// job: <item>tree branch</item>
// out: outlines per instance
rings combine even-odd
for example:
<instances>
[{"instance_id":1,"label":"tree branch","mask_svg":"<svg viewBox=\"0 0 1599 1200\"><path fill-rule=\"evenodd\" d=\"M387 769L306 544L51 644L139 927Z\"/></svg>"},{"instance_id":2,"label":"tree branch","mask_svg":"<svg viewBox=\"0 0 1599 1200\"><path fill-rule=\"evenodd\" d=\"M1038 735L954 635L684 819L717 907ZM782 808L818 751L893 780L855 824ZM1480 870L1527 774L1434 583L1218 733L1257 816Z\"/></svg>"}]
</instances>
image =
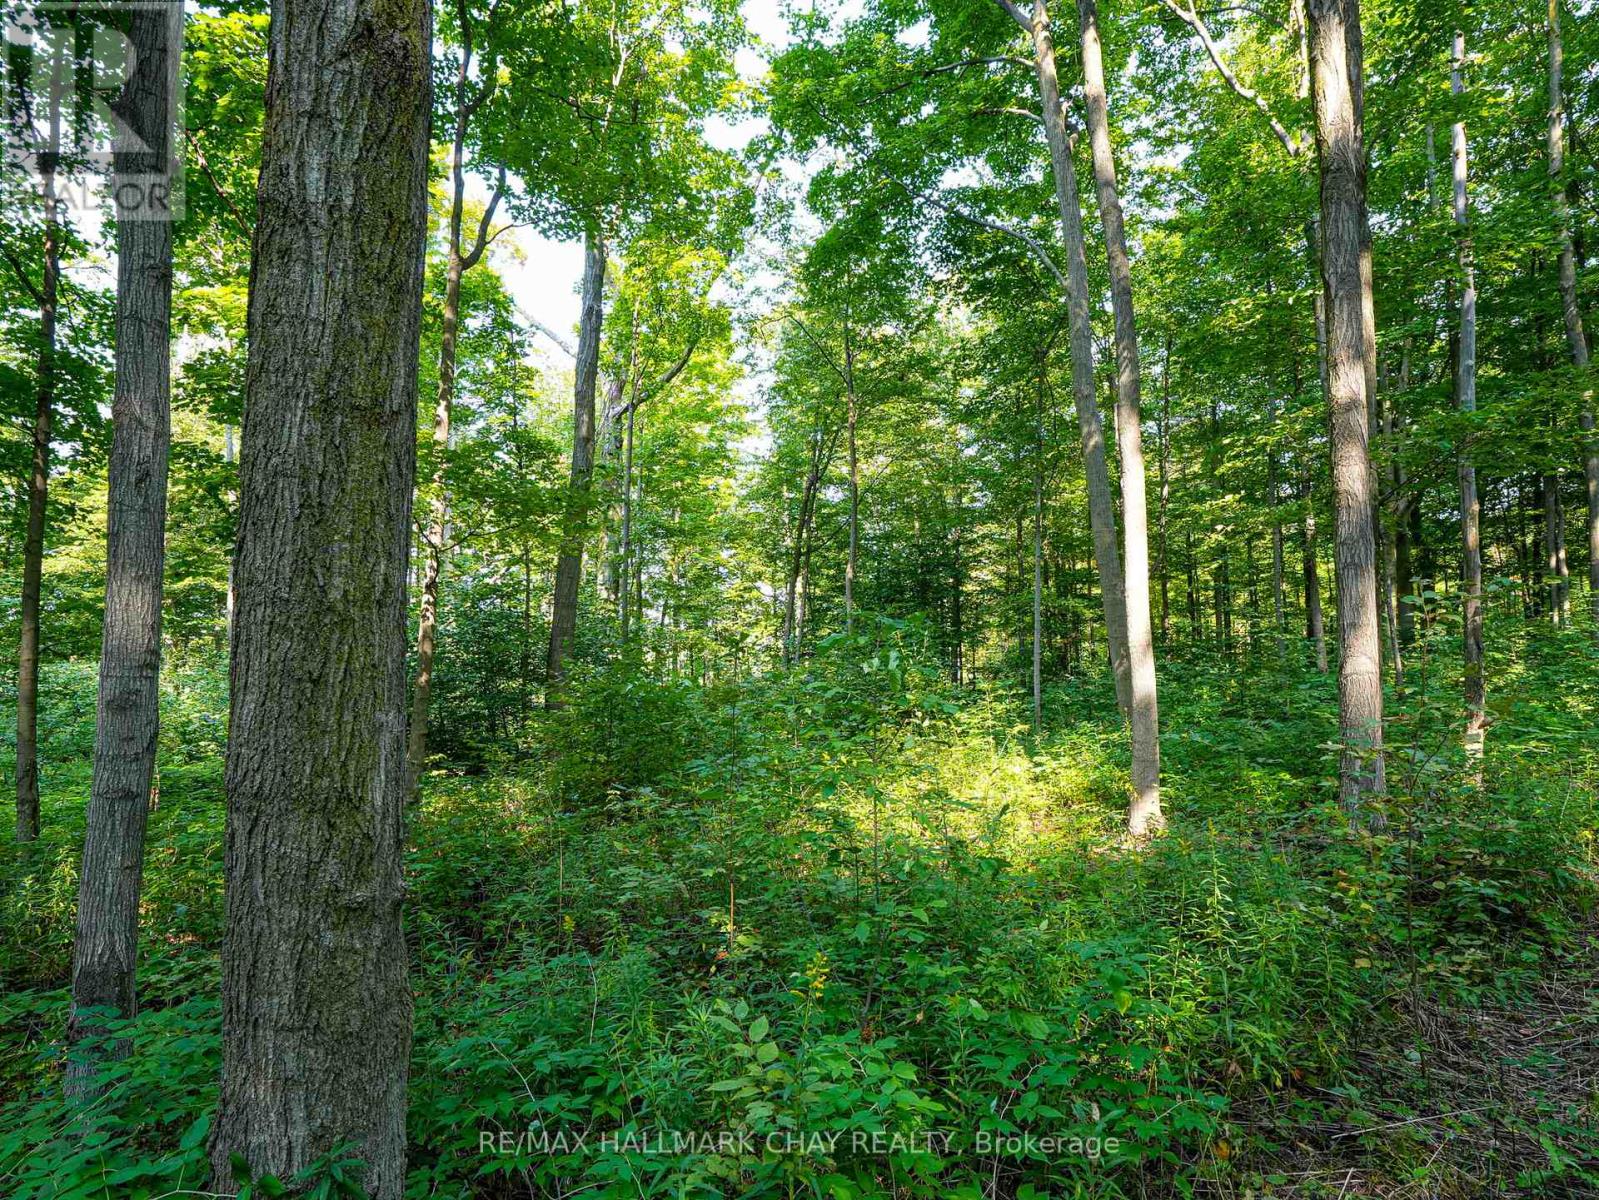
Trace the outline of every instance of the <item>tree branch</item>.
<instances>
[{"instance_id":1,"label":"tree branch","mask_svg":"<svg viewBox=\"0 0 1599 1200\"><path fill-rule=\"evenodd\" d=\"M914 199L924 200L949 215L970 222L1018 241L1027 247L1064 289L1068 286L1066 278L1039 241L1031 235L1022 230L985 217L963 211L931 195L918 193L896 180L888 180Z\"/></svg>"},{"instance_id":2,"label":"tree branch","mask_svg":"<svg viewBox=\"0 0 1599 1200\"><path fill-rule=\"evenodd\" d=\"M507 170L502 164L498 170L497 180L492 194L479 222L474 244L471 250L462 261L463 269L470 269L479 262L488 244L492 240L489 234L494 215L506 191Z\"/></svg>"},{"instance_id":3,"label":"tree branch","mask_svg":"<svg viewBox=\"0 0 1599 1200\"><path fill-rule=\"evenodd\" d=\"M24 266L15 255L13 249L8 245L0 242L0 251L14 270L20 282L31 295L36 303L43 306L44 300L42 292L29 276Z\"/></svg>"},{"instance_id":4,"label":"tree branch","mask_svg":"<svg viewBox=\"0 0 1599 1200\"><path fill-rule=\"evenodd\" d=\"M1297 158L1304 148L1305 142L1301 134L1291 134L1277 118L1264 98L1241 81L1222 56L1220 49L1203 19L1194 8L1184 9L1174 0L1161 0L1165 7L1191 28L1202 44L1215 67L1232 90L1241 98L1252 103L1263 116L1291 158Z\"/></svg>"},{"instance_id":5,"label":"tree branch","mask_svg":"<svg viewBox=\"0 0 1599 1200\"><path fill-rule=\"evenodd\" d=\"M213 190L233 218L242 233L248 238L252 236L252 229L239 212L231 198L222 187L212 171L203 149L193 131L185 127L184 135L195 155L197 161Z\"/></svg>"},{"instance_id":6,"label":"tree branch","mask_svg":"<svg viewBox=\"0 0 1599 1200\"><path fill-rule=\"evenodd\" d=\"M530 317L527 318L529 326L535 331L543 334L567 355L575 360L577 351L570 341L536 319Z\"/></svg>"}]
</instances>

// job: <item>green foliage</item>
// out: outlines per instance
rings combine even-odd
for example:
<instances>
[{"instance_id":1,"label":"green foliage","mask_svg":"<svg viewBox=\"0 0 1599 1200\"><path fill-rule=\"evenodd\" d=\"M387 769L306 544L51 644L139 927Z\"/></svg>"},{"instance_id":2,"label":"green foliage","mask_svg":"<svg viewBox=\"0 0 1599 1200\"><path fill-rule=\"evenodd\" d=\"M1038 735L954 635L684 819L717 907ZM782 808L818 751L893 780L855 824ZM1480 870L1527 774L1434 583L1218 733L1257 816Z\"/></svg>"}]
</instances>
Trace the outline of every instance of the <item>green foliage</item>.
<instances>
[{"instance_id":1,"label":"green foliage","mask_svg":"<svg viewBox=\"0 0 1599 1200\"><path fill-rule=\"evenodd\" d=\"M823 639L796 667L700 688L622 662L578 675L523 765L501 760L492 776L433 776L411 835L408 921L418 1004L411 1101L411 1194L558 1194L580 1184L605 1195L809 1191L842 1196L981 1194L997 1171L1007 1195L1133 1196L1154 1185L1177 1192L1262 1162L1296 1136L1294 1122L1247 1125L1265 1098L1306 1119L1386 1123L1371 1107L1360 1051L1391 1028L1393 995L1465 1009L1509 1003L1581 956L1599 881L1589 678L1562 687L1578 635L1541 635L1517 654L1538 662L1493 733L1486 793L1463 787L1455 766L1398 767L1386 834L1352 833L1322 786L1332 717L1328 683L1313 674L1170 665L1165 750L1173 833L1141 850L1118 846L1125 752L1112 707L1060 690L1047 699L1056 732L1034 739L1008 697L953 689L926 623L861 617L855 635ZM144 1008L89 1139L73 1137L57 1090L77 827L68 815L84 776L57 779L43 841L0 859L11 939L0 947L9 996L0 1020L0 1172L9 1195L124 1196L205 1185L204 1131L215 1093L220 801L215 670L197 667L169 688L161 801L152 818L141 981ZM1520 1120L1547 1148L1544 1182L1577 1180L1593 1144L1569 1098L1552 1093ZM83 727L87 674L47 690L58 737ZM352 1168L332 1159L296 1185L336 1196ZM1437 689L1413 693L1403 711L1407 729L1439 717Z\"/></svg>"}]
</instances>

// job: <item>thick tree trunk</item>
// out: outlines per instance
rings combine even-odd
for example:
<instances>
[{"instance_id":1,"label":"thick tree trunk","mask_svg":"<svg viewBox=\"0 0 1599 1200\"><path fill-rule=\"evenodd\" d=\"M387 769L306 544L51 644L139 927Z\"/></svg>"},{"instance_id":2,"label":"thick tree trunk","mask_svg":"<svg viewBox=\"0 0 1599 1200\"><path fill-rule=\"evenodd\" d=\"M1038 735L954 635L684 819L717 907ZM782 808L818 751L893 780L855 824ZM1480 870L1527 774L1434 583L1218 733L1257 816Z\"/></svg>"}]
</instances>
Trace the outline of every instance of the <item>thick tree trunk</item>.
<instances>
[{"instance_id":1,"label":"thick tree trunk","mask_svg":"<svg viewBox=\"0 0 1599 1200\"><path fill-rule=\"evenodd\" d=\"M170 221L152 212L127 214L117 224L114 438L109 462L106 588L93 779L87 812L73 960L71 1037L77 1045L66 1067L68 1095L87 1100L102 1089L96 1073L105 1061L125 1055L127 1043L105 1044L102 1014L130 1018L136 1011L135 971L145 832L159 729L162 593L169 439L169 388L172 234ZM173 24L159 7L132 11L130 36L137 66L115 108L151 153L125 141L116 147L116 171L134 176L164 171L170 158L169 99L176 76L175 48L166 43Z\"/></svg>"},{"instance_id":2,"label":"thick tree trunk","mask_svg":"<svg viewBox=\"0 0 1599 1200\"><path fill-rule=\"evenodd\" d=\"M1321 271L1327 308L1328 361L1340 643L1340 733L1344 748L1340 765L1340 799L1353 818L1359 814L1369 798L1384 793L1381 669L1372 524L1372 472L1368 454L1367 393L1363 269L1366 159L1358 103L1362 73L1358 0L1309 0L1310 42L1320 170Z\"/></svg>"},{"instance_id":3,"label":"thick tree trunk","mask_svg":"<svg viewBox=\"0 0 1599 1200\"><path fill-rule=\"evenodd\" d=\"M546 707L556 707L566 672L565 664L576 632L578 599L594 462L595 434L595 398L603 317L603 290L606 260L605 242L596 229L586 233L579 339L576 358L573 419L573 445L569 489L554 582L552 615L547 664Z\"/></svg>"},{"instance_id":4,"label":"thick tree trunk","mask_svg":"<svg viewBox=\"0 0 1599 1200\"><path fill-rule=\"evenodd\" d=\"M50 168L43 173L43 274L38 293L40 324L27 519L24 544L17 685L16 785L16 838L20 843L36 839L40 829L40 805L37 758L37 702L40 661L40 617L42 570L54 403L57 312L62 232L58 217L54 170Z\"/></svg>"},{"instance_id":5,"label":"thick tree trunk","mask_svg":"<svg viewBox=\"0 0 1599 1200\"><path fill-rule=\"evenodd\" d=\"M1469 445L1459 448L1457 466L1461 501L1464 695L1467 712L1463 746L1473 778L1480 784L1486 725L1480 522L1480 510L1474 464ZM1458 351L1455 376L1457 409L1464 415L1476 412L1476 294L1473 252L1468 213L1468 147L1464 122L1455 122L1452 131L1453 214L1459 237L1458 255L1462 278ZM1451 91L1457 97L1464 95L1464 33L1455 33Z\"/></svg>"},{"instance_id":6,"label":"thick tree trunk","mask_svg":"<svg viewBox=\"0 0 1599 1200\"><path fill-rule=\"evenodd\" d=\"M1117 362L1116 420L1122 500L1127 638L1130 674L1133 796L1129 813L1129 832L1137 837L1163 828L1159 783L1159 741L1157 683L1150 612L1147 501L1141 427L1141 380L1129 259L1108 124L1108 105L1095 0L1078 0L1088 126L1099 208L1109 264Z\"/></svg>"},{"instance_id":7,"label":"thick tree trunk","mask_svg":"<svg viewBox=\"0 0 1599 1200\"><path fill-rule=\"evenodd\" d=\"M248 326L249 338L227 776L222 1080L210 1151L216 1182L226 1187L239 1157L253 1174L288 1181L319 1158L345 1148L364 1162L360 1183L371 1200L398 1200L404 1190L406 1092L412 1008L402 924L403 811L409 788L405 749L407 562L415 465L417 364L427 192L431 19L422 0L275 0L273 10Z\"/></svg>"},{"instance_id":8,"label":"thick tree trunk","mask_svg":"<svg viewBox=\"0 0 1599 1200\"><path fill-rule=\"evenodd\" d=\"M1049 14L1044 0L1035 0L1031 21L1012 13L1031 35L1043 123L1050 154L1067 261L1067 283L1073 392L1083 446L1091 526L1107 632L1107 643L1119 706L1126 715L1132 712L1131 665L1128 651L1126 598L1102 426L1095 391L1093 336L1085 241L1077 182L1061 99Z\"/></svg>"}]
</instances>

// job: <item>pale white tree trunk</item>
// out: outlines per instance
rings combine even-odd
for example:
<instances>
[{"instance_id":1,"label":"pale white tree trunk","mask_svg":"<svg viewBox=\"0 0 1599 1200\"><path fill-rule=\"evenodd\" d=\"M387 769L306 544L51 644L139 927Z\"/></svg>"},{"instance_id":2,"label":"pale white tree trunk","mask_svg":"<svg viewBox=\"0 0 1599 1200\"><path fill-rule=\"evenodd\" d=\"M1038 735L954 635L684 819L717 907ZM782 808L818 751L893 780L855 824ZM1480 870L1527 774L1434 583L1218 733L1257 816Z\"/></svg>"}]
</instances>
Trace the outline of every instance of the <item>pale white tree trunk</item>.
<instances>
[{"instance_id":1,"label":"pale white tree trunk","mask_svg":"<svg viewBox=\"0 0 1599 1200\"><path fill-rule=\"evenodd\" d=\"M1133 797L1129 814L1129 831L1137 837L1163 827L1159 783L1159 743L1157 686L1150 611L1146 487L1141 432L1141 383L1130 265L1109 131L1107 96L1095 0L1078 0L1088 128L1101 221L1105 236L1110 275L1117 364L1116 428L1120 455L1128 654L1130 671Z\"/></svg>"},{"instance_id":2,"label":"pale white tree trunk","mask_svg":"<svg viewBox=\"0 0 1599 1200\"><path fill-rule=\"evenodd\" d=\"M1486 724L1480 528L1480 511L1473 458L1469 446L1463 446L1458 456L1462 543L1464 697L1467 711L1463 745L1473 777L1480 783ZM1467 134L1463 120L1452 127L1453 216L1459 235L1459 262L1462 278L1456 386L1458 410L1465 415L1476 411L1476 292L1472 242L1469 230ZM1450 91L1458 98L1464 94L1465 34L1455 33Z\"/></svg>"}]
</instances>

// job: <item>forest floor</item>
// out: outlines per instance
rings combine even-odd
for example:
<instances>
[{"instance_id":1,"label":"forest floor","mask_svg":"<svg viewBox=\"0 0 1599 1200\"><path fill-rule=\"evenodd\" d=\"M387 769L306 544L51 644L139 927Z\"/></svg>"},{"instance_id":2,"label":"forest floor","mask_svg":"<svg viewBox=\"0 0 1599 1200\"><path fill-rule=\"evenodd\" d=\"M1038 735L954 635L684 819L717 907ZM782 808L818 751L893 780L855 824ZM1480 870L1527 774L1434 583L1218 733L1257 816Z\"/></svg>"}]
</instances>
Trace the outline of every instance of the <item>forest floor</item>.
<instances>
[{"instance_id":1,"label":"forest floor","mask_svg":"<svg viewBox=\"0 0 1599 1200\"><path fill-rule=\"evenodd\" d=\"M1589 924L1571 961L1532 983L1511 1004L1493 1003L1461 1008L1409 990L1393 995L1389 1021L1357 1055L1342 1087L1309 1090L1289 1100L1247 1102L1232 1115L1232 1123L1261 1137L1253 1164L1274 1183L1273 1194L1285 1197L1378 1197L1382 1200L1432 1200L1446 1196L1599 1197L1599 1183L1552 1167L1577 1165L1549 1136L1548 1124L1562 1125L1562 1114L1588 1114L1587 1149L1599 1149L1595 1104L1599 1086L1599 924ZM1232 1180L1211 1178L1199 1193L1232 1198L1253 1194Z\"/></svg>"},{"instance_id":2,"label":"forest floor","mask_svg":"<svg viewBox=\"0 0 1599 1200\"><path fill-rule=\"evenodd\" d=\"M622 665L575 679L569 704L502 745L471 744L443 718L406 869L416 1029L411 1071L410 1197L737 1196L1006 1200L1288 1196L1321 1200L1599 1197L1599 743L1599 656L1582 632L1498 637L1486 787L1464 781L1455 749L1455 686L1417 650L1405 694L1391 696L1388 828L1351 830L1332 793L1334 681L1303 665L1243 654L1217 665L1169 653L1162 664L1163 770L1170 834L1141 847L1124 843L1125 736L1103 678L1069 680L1046 695L1046 733L1033 735L1019 688L952 686L909 627L888 626L833 644L797 669L703 688ZM0 848L0 1193L16 1200L146 1200L213 1190L204 1153L217 1073L225 672L218 661L175 665L166 683L159 802L151 816L143 911L142 1010L108 1100L86 1119L60 1104L60 1049L94 702L92 664L54 664L44 679L45 833L30 849ZM755 1142L660 1149L660 1131L715 1131ZM847 1140L772 1148L769 1139L809 1133ZM567 1144L514 1142L528 1131L569 1135ZM338 1163L308 1184L337 1195ZM1077 1138L1064 1150L1026 1141Z\"/></svg>"}]
</instances>

